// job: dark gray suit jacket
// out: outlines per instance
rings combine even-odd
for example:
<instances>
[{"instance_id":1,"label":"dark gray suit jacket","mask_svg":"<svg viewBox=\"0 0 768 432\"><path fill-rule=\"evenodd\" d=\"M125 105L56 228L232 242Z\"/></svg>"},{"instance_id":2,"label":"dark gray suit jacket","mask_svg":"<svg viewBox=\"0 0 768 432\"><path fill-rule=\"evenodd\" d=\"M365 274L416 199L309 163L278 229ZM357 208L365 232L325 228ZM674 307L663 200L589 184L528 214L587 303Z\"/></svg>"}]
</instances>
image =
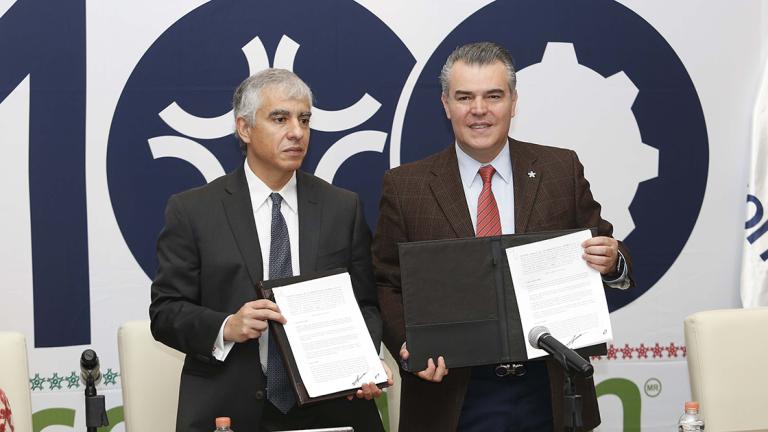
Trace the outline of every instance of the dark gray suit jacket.
<instances>
[{"instance_id":1,"label":"dark gray suit jacket","mask_svg":"<svg viewBox=\"0 0 768 432\"><path fill-rule=\"evenodd\" d=\"M259 359L258 339L236 344L223 363L212 357L213 345L224 319L238 310L244 303L257 299L255 284L264 279L260 246L243 166L205 186L174 195L169 199L165 215L165 225L157 242L158 270L152 285L150 312L152 333L157 340L186 354L181 380L177 425L179 431L211 431L216 416L230 416L242 430L258 430L265 396L265 382ZM349 270L356 297L377 350L380 343L382 330L370 257L370 231L364 219L361 202L355 193L336 187L312 175L297 170L300 274L343 267Z\"/></svg>"},{"instance_id":2,"label":"dark gray suit jacket","mask_svg":"<svg viewBox=\"0 0 768 432\"><path fill-rule=\"evenodd\" d=\"M373 248L374 264L384 325L384 343L396 359L405 339L405 328L397 243L414 241L474 237L474 232L461 181L455 147L451 147L425 159L390 170L384 178L379 218ZM600 217L600 206L593 198L581 164L573 151L517 141L509 138L514 186L515 232L520 233L563 229L596 227L600 236L612 236L612 225ZM472 368L454 368L441 384L423 381L415 375L401 370L402 384L400 422L400 432L442 432L456 430ZM584 397L584 422L587 430L597 426L600 421L593 380L577 380L577 389ZM548 361L555 430L562 430L562 385L565 377L554 363ZM628 249L619 241L619 247L626 260L631 281L632 264ZM529 171L536 172L534 177L528 176Z\"/></svg>"}]
</instances>

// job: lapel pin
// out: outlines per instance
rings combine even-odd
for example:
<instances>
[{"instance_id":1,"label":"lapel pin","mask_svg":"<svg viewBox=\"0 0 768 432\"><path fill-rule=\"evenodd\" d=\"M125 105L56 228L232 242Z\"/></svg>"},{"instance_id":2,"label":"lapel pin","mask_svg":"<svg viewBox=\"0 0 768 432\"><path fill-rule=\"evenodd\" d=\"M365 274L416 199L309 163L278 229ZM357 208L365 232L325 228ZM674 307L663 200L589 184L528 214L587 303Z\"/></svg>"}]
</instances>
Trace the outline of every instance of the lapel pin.
<instances>
[{"instance_id":1,"label":"lapel pin","mask_svg":"<svg viewBox=\"0 0 768 432\"><path fill-rule=\"evenodd\" d=\"M528 172L529 179L530 178L534 178L536 177L536 173L532 170Z\"/></svg>"}]
</instances>

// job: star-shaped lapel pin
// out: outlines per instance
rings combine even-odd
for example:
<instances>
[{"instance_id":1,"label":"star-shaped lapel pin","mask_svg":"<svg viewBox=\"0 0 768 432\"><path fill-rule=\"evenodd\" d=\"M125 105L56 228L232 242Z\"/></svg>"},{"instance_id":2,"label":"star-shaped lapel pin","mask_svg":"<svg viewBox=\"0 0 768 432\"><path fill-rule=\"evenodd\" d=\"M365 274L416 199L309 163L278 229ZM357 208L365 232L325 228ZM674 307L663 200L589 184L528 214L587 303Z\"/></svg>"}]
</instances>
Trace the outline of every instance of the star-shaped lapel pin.
<instances>
[{"instance_id":1,"label":"star-shaped lapel pin","mask_svg":"<svg viewBox=\"0 0 768 432\"><path fill-rule=\"evenodd\" d=\"M532 170L528 172L529 179L530 178L535 178L537 173Z\"/></svg>"}]
</instances>

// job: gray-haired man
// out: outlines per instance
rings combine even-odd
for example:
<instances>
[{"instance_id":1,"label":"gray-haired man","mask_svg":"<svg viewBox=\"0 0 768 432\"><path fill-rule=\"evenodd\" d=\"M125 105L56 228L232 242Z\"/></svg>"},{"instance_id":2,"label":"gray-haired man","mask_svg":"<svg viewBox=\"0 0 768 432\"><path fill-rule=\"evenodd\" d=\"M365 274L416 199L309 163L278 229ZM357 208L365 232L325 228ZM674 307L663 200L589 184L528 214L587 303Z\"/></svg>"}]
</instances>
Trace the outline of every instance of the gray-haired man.
<instances>
[{"instance_id":1,"label":"gray-haired man","mask_svg":"<svg viewBox=\"0 0 768 432\"><path fill-rule=\"evenodd\" d=\"M378 348L381 338L381 324L370 260L370 235L358 196L299 170L309 143L312 94L307 85L291 71L270 68L244 80L234 94L235 131L245 155L243 166L207 185L172 196L167 203L165 226L159 237L157 247L159 266L151 291L151 328L156 340L187 354L182 372L177 421L177 431L210 431L216 416L231 416L233 430L263 431L340 426L352 426L361 431L383 430L373 398L382 392L372 383L364 384L355 398L331 400L299 409L295 402L278 351L269 340L268 321L286 322L275 303L257 297L254 286L258 281L344 267L349 271L358 303L371 335L372 343Z\"/></svg>"}]
</instances>

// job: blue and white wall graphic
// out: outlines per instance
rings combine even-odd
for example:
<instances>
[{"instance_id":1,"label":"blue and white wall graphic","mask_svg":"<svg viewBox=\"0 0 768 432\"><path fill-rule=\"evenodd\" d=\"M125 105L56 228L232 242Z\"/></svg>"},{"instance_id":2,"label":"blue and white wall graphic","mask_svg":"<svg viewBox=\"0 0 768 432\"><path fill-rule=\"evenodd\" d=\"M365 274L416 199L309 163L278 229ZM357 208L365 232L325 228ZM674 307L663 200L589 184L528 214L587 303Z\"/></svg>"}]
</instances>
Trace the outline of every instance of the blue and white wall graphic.
<instances>
[{"instance_id":1,"label":"blue and white wall graphic","mask_svg":"<svg viewBox=\"0 0 768 432\"><path fill-rule=\"evenodd\" d=\"M453 143L440 102L439 69L451 49L469 41L494 40L510 48L518 67L519 104L510 132L517 139L576 149L605 216L633 252L638 288L628 292L607 291L615 339L605 357L594 359L603 430L670 430L688 393L682 318L699 310L739 306L739 269L747 216L744 201L753 103L768 49L768 9L763 1L717 2L645 0L507 0L446 0L439 3L420 0L330 0L319 2L245 2L232 0L100 1L0 0L0 219L0 272L4 277L0 298L0 330L19 330L27 336L36 430L52 432L84 429L81 386L76 378L78 355L88 346L99 352L105 379L100 385L116 432L124 430L116 333L122 322L148 318L149 288L156 265L154 247L169 195L203 184L243 163L232 129L231 98L235 86L250 73L272 66L292 69L308 82L315 93L310 148L304 169L361 194L369 224L375 226L382 175L386 169L424 157Z\"/></svg>"},{"instance_id":2,"label":"blue and white wall graphic","mask_svg":"<svg viewBox=\"0 0 768 432\"><path fill-rule=\"evenodd\" d=\"M401 157L404 161L416 160L445 147L453 139L441 105L436 103L440 93L435 80L449 52L467 40L493 40L504 44L513 54L519 75L519 113L512 126L511 135L518 139L575 149L582 159L596 197L606 209L606 217L616 224L616 236L626 242L632 251L639 287L630 294L607 291L610 309L622 307L651 288L672 265L684 246L697 220L706 187L709 153L707 131L699 99L687 70L668 42L647 22L625 6L609 0L578 3L563 0L546 2L494 2L476 12L451 32L436 49L421 72L408 104L403 127ZM423 124L441 124L440 128L422 128Z\"/></svg>"},{"instance_id":3,"label":"blue and white wall graphic","mask_svg":"<svg viewBox=\"0 0 768 432\"><path fill-rule=\"evenodd\" d=\"M163 210L170 195L208 182L242 164L242 156L233 134L232 95L234 88L247 76L268 67L278 67L293 70L312 87L315 98L311 128L311 146L303 168L335 184L355 190L363 196L368 220L375 221L382 174L389 164L384 151L398 96L414 60L402 41L377 17L354 1L336 1L331 8L324 2L305 3L287 2L274 4L265 10L258 8L242 9L236 1L216 1L201 6L172 25L148 49L133 71L123 90L112 121L107 158L107 167L111 201L124 238L147 275L152 278L156 267L155 240L163 222ZM286 27L281 17L292 16L294 25Z\"/></svg>"}]
</instances>

